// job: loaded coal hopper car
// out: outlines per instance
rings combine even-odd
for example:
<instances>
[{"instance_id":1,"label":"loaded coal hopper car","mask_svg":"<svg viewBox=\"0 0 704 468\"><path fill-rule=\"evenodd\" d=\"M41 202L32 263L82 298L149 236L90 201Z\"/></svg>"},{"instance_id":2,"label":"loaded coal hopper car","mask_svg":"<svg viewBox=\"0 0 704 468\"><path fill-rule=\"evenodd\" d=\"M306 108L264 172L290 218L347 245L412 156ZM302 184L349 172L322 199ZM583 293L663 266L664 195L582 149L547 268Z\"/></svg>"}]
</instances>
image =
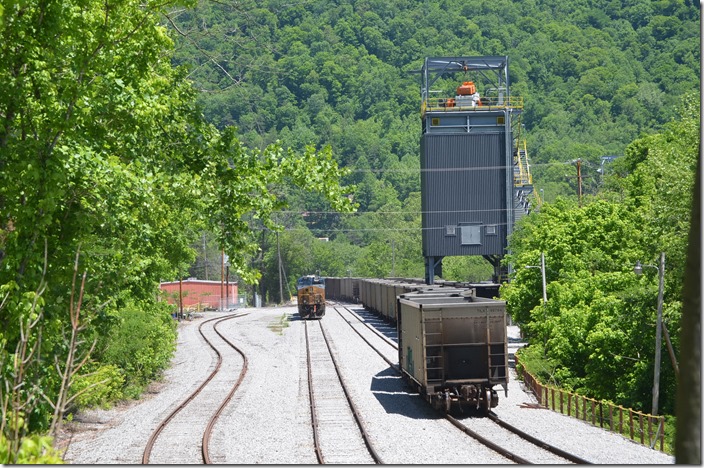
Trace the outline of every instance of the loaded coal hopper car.
<instances>
[{"instance_id":1,"label":"loaded coal hopper car","mask_svg":"<svg viewBox=\"0 0 704 468\"><path fill-rule=\"evenodd\" d=\"M508 391L508 361L505 301L472 296L471 292L463 294L453 293L446 294L418 291L398 296L399 363L404 377L434 408L448 412L454 409L461 411L471 409L486 413L498 405L498 395L494 387L502 385L506 396Z\"/></svg>"}]
</instances>

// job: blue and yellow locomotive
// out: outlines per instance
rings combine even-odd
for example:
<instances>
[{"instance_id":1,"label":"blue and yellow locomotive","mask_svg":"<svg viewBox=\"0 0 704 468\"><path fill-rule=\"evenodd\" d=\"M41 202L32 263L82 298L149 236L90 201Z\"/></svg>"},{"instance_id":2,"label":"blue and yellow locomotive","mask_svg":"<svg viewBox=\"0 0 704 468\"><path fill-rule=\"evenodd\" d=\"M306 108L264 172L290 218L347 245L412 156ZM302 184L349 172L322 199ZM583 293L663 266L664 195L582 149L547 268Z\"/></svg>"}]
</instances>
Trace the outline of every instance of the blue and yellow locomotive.
<instances>
[{"instance_id":1,"label":"blue and yellow locomotive","mask_svg":"<svg viewBox=\"0 0 704 468\"><path fill-rule=\"evenodd\" d=\"M325 313L325 279L316 275L301 276L297 281L297 292L298 312L300 317L304 319L321 318Z\"/></svg>"}]
</instances>

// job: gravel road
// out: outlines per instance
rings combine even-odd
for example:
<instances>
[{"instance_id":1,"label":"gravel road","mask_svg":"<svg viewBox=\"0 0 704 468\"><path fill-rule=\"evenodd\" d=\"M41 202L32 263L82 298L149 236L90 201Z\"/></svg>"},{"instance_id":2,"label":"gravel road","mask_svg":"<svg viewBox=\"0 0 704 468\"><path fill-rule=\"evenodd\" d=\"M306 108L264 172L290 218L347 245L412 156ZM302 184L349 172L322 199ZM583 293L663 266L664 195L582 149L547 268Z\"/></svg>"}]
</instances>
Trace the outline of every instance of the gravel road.
<instances>
[{"instance_id":1,"label":"gravel road","mask_svg":"<svg viewBox=\"0 0 704 468\"><path fill-rule=\"evenodd\" d=\"M298 320L295 307L239 309L249 315L222 323L218 329L248 355L249 369L242 384L216 424L210 443L212 462L227 464L315 464L305 364L305 335L302 321ZM410 392L401 379L350 327L341 316L330 309L322 320L352 397L360 412L377 452L386 464L499 464L512 463L462 433L434 411L416 394ZM75 415L73 422L67 424L57 445L66 448L65 461L75 464L139 464L148 437L167 413L181 403L209 374L216 358L196 330L202 321L224 314L215 312L193 321L179 323L178 345L172 366L140 401L121 404L110 410L90 410ZM547 410L521 407L525 403L535 403L512 372L507 398L501 388L499 404L494 410L501 418L538 438L597 464L673 464L674 458L588 424ZM471 421L478 428L487 421ZM513 326L509 328L510 335L518 333ZM539 463L558 463L550 459ZM180 443L175 439L174 453Z\"/></svg>"}]
</instances>

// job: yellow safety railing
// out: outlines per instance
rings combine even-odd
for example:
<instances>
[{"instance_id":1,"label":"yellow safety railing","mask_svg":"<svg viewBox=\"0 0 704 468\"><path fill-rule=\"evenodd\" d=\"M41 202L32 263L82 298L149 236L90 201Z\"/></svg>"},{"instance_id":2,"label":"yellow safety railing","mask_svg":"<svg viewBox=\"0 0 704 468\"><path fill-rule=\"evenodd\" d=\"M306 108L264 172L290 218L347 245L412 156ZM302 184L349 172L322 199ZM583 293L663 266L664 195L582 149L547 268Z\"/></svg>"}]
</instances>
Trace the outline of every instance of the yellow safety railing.
<instances>
[{"instance_id":1,"label":"yellow safety railing","mask_svg":"<svg viewBox=\"0 0 704 468\"><path fill-rule=\"evenodd\" d=\"M512 96L508 98L505 97L501 98L494 96L481 97L481 104L476 106L464 104L460 105L454 97L448 98L430 98L423 101L421 107L421 114L423 115L427 112L455 112L476 111L478 112L505 109L523 109L523 98L519 96Z\"/></svg>"},{"instance_id":2,"label":"yellow safety railing","mask_svg":"<svg viewBox=\"0 0 704 468\"><path fill-rule=\"evenodd\" d=\"M528 162L527 144L525 140L522 142L523 146L523 150L520 149L520 143L515 157L516 161L515 162L518 167L519 171L517 176L514 176L514 185L519 186L532 185L532 176L530 172L530 168Z\"/></svg>"}]
</instances>

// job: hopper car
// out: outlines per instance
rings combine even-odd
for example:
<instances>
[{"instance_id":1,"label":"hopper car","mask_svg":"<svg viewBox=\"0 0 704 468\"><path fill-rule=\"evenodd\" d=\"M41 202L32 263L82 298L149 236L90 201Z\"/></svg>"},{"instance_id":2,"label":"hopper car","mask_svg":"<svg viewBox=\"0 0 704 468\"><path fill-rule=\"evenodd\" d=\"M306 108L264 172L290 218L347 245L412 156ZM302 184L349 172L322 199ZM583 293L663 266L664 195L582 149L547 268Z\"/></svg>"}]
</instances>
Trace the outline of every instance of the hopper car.
<instances>
[{"instance_id":1,"label":"hopper car","mask_svg":"<svg viewBox=\"0 0 704 468\"><path fill-rule=\"evenodd\" d=\"M487 412L498 405L499 397L495 387L501 386L507 396L508 388L508 357L505 302L477 295L484 285L454 282L426 285L420 280L399 278L383 279L343 278L326 278L330 293L328 298L362 303L365 308L397 326L399 367L406 382L435 408L444 411L472 409ZM493 291L494 285L487 285Z\"/></svg>"}]
</instances>

